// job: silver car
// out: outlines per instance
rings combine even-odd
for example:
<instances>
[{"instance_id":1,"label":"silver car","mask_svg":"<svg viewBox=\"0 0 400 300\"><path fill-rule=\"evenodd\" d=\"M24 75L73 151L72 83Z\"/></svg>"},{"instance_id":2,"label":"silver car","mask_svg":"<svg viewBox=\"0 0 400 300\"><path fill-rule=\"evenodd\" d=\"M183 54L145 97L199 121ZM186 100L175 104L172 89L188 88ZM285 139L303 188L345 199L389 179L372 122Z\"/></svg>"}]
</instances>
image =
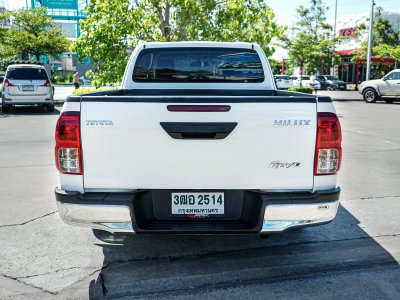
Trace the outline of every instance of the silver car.
<instances>
[{"instance_id":1,"label":"silver car","mask_svg":"<svg viewBox=\"0 0 400 300\"><path fill-rule=\"evenodd\" d=\"M25 64L17 64L13 65L8 65L3 82L2 97L2 107L3 113L7 113L12 105L41 105L47 107L47 111L52 112L54 109L53 88L45 68L41 65Z\"/></svg>"},{"instance_id":2,"label":"silver car","mask_svg":"<svg viewBox=\"0 0 400 300\"><path fill-rule=\"evenodd\" d=\"M276 85L278 89L288 89L293 87L293 82L291 78L287 75L274 75L274 80L275 78Z\"/></svg>"},{"instance_id":3,"label":"silver car","mask_svg":"<svg viewBox=\"0 0 400 300\"><path fill-rule=\"evenodd\" d=\"M381 99L387 102L392 102L397 99L400 100L400 69L395 69L380 79L371 80L362 82L359 86L359 93L363 95L365 102L369 103L373 103Z\"/></svg>"}]
</instances>

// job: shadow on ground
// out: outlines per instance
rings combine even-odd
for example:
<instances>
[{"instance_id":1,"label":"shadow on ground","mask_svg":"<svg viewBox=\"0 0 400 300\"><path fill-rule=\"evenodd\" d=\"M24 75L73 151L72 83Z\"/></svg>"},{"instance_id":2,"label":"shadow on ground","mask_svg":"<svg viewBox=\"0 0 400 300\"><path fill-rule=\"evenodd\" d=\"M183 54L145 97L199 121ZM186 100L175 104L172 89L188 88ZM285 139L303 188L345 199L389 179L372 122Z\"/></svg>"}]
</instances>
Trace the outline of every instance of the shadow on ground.
<instances>
[{"instance_id":1,"label":"shadow on ground","mask_svg":"<svg viewBox=\"0 0 400 300\"><path fill-rule=\"evenodd\" d=\"M46 107L36 106L15 106L11 108L10 112L4 113L3 111L1 117L13 116L22 115L60 115L60 111L56 106L53 112L47 112L47 111Z\"/></svg>"},{"instance_id":2,"label":"shadow on ground","mask_svg":"<svg viewBox=\"0 0 400 300\"><path fill-rule=\"evenodd\" d=\"M89 294L90 299L128 297L143 298L172 297L190 295L201 298L200 294L238 287L250 287L257 284L268 284L277 282L298 280L341 273L354 272L379 267L398 266L397 261L377 242L358 226L359 221L342 206L337 217L332 223L323 226L306 228L272 236L266 240L254 235L248 236L238 235L208 236L145 235L115 237L103 232L95 232L96 237L108 243L98 245L103 247L104 259L103 267L97 278L90 283ZM338 296L343 295L343 291L337 290ZM286 291L282 290L282 296Z\"/></svg>"}]
</instances>

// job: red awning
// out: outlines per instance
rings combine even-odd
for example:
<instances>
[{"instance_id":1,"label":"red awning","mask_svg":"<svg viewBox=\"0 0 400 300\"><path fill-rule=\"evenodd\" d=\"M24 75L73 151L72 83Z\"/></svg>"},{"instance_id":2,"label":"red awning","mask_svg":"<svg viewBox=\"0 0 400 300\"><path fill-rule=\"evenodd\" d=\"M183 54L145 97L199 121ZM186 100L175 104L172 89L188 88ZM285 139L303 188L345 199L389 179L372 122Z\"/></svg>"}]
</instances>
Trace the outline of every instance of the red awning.
<instances>
[{"instance_id":1,"label":"red awning","mask_svg":"<svg viewBox=\"0 0 400 300\"><path fill-rule=\"evenodd\" d=\"M335 51L335 53L341 55L339 56L344 56L353 55L361 52L361 50L359 49L351 49L349 50L345 50ZM375 56L372 56L371 59L374 62L378 62L395 63L396 61L396 59L389 57L384 57L380 58ZM357 61L362 62L366 62L366 59L360 59Z\"/></svg>"},{"instance_id":2,"label":"red awning","mask_svg":"<svg viewBox=\"0 0 400 300\"><path fill-rule=\"evenodd\" d=\"M345 50L335 51L335 53L340 55L341 56L346 56L355 54L360 52L360 50L358 49L351 49L349 50Z\"/></svg>"}]
</instances>

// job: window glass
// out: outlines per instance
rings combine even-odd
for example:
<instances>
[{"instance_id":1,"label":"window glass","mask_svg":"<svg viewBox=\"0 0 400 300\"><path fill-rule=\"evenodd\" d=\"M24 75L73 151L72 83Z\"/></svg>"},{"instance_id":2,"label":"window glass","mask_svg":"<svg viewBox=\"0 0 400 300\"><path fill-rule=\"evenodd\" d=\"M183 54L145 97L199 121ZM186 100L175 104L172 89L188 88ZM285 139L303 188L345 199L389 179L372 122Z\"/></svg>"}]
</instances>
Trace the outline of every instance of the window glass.
<instances>
[{"instance_id":1,"label":"window glass","mask_svg":"<svg viewBox=\"0 0 400 300\"><path fill-rule=\"evenodd\" d=\"M239 82L243 83L252 82L264 82L264 74L261 61L256 51L249 49L221 48L169 48L167 49L146 49L141 52L137 58L133 73L133 80L137 82Z\"/></svg>"},{"instance_id":2,"label":"window glass","mask_svg":"<svg viewBox=\"0 0 400 300\"><path fill-rule=\"evenodd\" d=\"M339 80L334 76L326 76L326 79L329 80Z\"/></svg>"},{"instance_id":3,"label":"window glass","mask_svg":"<svg viewBox=\"0 0 400 300\"><path fill-rule=\"evenodd\" d=\"M400 72L394 72L392 73L386 77L387 79L394 80L399 80L400 78Z\"/></svg>"},{"instance_id":4,"label":"window glass","mask_svg":"<svg viewBox=\"0 0 400 300\"><path fill-rule=\"evenodd\" d=\"M7 70L6 78L7 78L11 80L47 80L48 78L47 74L45 70L45 69L32 68L26 67L28 68L12 68L12 67Z\"/></svg>"}]
</instances>

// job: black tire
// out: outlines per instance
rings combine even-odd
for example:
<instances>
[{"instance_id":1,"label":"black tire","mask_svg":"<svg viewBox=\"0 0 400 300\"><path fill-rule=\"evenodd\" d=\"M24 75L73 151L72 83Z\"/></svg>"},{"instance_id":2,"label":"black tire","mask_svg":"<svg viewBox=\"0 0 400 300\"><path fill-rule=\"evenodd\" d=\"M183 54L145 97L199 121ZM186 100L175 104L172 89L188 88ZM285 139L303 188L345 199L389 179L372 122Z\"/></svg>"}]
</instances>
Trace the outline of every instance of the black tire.
<instances>
[{"instance_id":1,"label":"black tire","mask_svg":"<svg viewBox=\"0 0 400 300\"><path fill-rule=\"evenodd\" d=\"M47 105L47 111L50 112L54 112L54 105Z\"/></svg>"},{"instance_id":2,"label":"black tire","mask_svg":"<svg viewBox=\"0 0 400 300\"><path fill-rule=\"evenodd\" d=\"M10 110L10 106L8 105L2 104L2 112L4 113L8 113Z\"/></svg>"},{"instance_id":3,"label":"black tire","mask_svg":"<svg viewBox=\"0 0 400 300\"><path fill-rule=\"evenodd\" d=\"M363 97L365 102L370 103L375 103L378 99L378 95L374 88L366 88L363 92Z\"/></svg>"},{"instance_id":4,"label":"black tire","mask_svg":"<svg viewBox=\"0 0 400 300\"><path fill-rule=\"evenodd\" d=\"M336 88L334 86L330 85L328 85L327 88L327 90L332 91L336 90Z\"/></svg>"}]
</instances>

